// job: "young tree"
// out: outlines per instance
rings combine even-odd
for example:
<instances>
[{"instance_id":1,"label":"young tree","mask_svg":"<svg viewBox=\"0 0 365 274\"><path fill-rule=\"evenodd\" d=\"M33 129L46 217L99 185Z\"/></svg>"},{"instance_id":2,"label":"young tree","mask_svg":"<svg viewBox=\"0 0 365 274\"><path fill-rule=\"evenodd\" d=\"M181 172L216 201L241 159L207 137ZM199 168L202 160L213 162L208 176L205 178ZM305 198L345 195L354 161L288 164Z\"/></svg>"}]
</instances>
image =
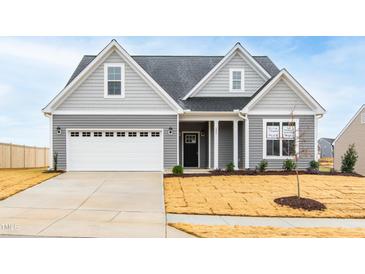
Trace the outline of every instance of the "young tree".
<instances>
[{"instance_id":1,"label":"young tree","mask_svg":"<svg viewBox=\"0 0 365 274\"><path fill-rule=\"evenodd\" d=\"M350 144L346 152L341 158L342 163L341 168L341 172L346 173L352 173L354 170L358 157L358 156L357 152L355 148L355 144Z\"/></svg>"}]
</instances>

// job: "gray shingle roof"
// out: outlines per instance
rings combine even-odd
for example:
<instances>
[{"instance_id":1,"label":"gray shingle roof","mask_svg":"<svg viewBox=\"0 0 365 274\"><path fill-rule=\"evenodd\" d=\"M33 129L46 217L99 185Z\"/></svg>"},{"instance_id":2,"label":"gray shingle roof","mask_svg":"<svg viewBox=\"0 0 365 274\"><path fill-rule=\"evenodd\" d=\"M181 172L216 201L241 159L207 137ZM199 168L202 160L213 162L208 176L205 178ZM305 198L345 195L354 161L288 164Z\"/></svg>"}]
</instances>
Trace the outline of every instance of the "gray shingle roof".
<instances>
[{"instance_id":1,"label":"gray shingle roof","mask_svg":"<svg viewBox=\"0 0 365 274\"><path fill-rule=\"evenodd\" d=\"M179 100L185 95L224 57L225 56L131 56L135 61L174 99L184 108L199 111L231 111L235 109L240 109L246 105L252 97L224 98L220 97L190 98L185 101ZM252 56L273 78L279 71L275 64L266 56ZM89 55L85 55L80 62L67 84L67 85L97 56Z\"/></svg>"}]
</instances>

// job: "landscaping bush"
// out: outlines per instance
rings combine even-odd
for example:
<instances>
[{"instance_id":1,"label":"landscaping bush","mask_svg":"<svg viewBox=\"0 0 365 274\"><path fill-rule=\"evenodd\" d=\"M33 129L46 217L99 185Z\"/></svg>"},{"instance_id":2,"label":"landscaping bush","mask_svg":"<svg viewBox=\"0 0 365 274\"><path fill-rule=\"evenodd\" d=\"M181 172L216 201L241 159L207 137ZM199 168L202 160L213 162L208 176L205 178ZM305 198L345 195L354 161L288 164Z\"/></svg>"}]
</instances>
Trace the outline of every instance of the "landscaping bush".
<instances>
[{"instance_id":1,"label":"landscaping bush","mask_svg":"<svg viewBox=\"0 0 365 274\"><path fill-rule=\"evenodd\" d=\"M226 171L229 172L233 172L235 167L235 166L232 162L226 165Z\"/></svg>"},{"instance_id":2,"label":"landscaping bush","mask_svg":"<svg viewBox=\"0 0 365 274\"><path fill-rule=\"evenodd\" d=\"M318 161L312 160L311 162L310 160L309 167L310 165L310 170L314 171L312 170L318 171L319 169L320 164L319 163Z\"/></svg>"},{"instance_id":3,"label":"landscaping bush","mask_svg":"<svg viewBox=\"0 0 365 274\"><path fill-rule=\"evenodd\" d=\"M258 166L259 171L261 172L265 172L268 166L268 162L265 160L261 160Z\"/></svg>"},{"instance_id":4,"label":"landscaping bush","mask_svg":"<svg viewBox=\"0 0 365 274\"><path fill-rule=\"evenodd\" d=\"M286 159L283 163L283 169L287 171L292 171L296 168L296 164L295 161L294 161L291 159Z\"/></svg>"},{"instance_id":5,"label":"landscaping bush","mask_svg":"<svg viewBox=\"0 0 365 274\"><path fill-rule=\"evenodd\" d=\"M358 155L355 149L355 144L350 144L352 145L349 145L348 149L344 155L341 158L342 163L341 168L341 172L344 173L353 173L358 157Z\"/></svg>"},{"instance_id":6,"label":"landscaping bush","mask_svg":"<svg viewBox=\"0 0 365 274\"><path fill-rule=\"evenodd\" d=\"M173 167L172 172L174 175L182 175L184 170L183 171L183 167L181 165L177 165Z\"/></svg>"}]
</instances>

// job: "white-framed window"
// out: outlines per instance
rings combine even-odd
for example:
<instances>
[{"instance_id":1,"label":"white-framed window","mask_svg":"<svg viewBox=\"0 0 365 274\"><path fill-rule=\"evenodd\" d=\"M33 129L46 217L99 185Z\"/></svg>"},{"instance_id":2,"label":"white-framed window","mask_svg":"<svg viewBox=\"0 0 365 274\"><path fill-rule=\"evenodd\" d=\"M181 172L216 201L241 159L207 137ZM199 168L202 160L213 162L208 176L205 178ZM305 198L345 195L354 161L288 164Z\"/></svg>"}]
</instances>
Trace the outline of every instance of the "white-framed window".
<instances>
[{"instance_id":1,"label":"white-framed window","mask_svg":"<svg viewBox=\"0 0 365 274\"><path fill-rule=\"evenodd\" d=\"M160 136L160 132L151 132L151 137L159 137Z\"/></svg>"},{"instance_id":2,"label":"white-framed window","mask_svg":"<svg viewBox=\"0 0 365 274\"><path fill-rule=\"evenodd\" d=\"M244 69L230 69L230 91L233 92L244 92Z\"/></svg>"},{"instance_id":3,"label":"white-framed window","mask_svg":"<svg viewBox=\"0 0 365 274\"><path fill-rule=\"evenodd\" d=\"M196 142L196 135L194 134L185 134L185 143L188 144L195 144Z\"/></svg>"},{"instance_id":4,"label":"white-framed window","mask_svg":"<svg viewBox=\"0 0 365 274\"><path fill-rule=\"evenodd\" d=\"M148 137L148 132L140 132L139 136L142 137Z\"/></svg>"},{"instance_id":5,"label":"white-framed window","mask_svg":"<svg viewBox=\"0 0 365 274\"><path fill-rule=\"evenodd\" d=\"M71 137L79 137L79 132L73 131L71 131L70 134Z\"/></svg>"},{"instance_id":6,"label":"white-framed window","mask_svg":"<svg viewBox=\"0 0 365 274\"><path fill-rule=\"evenodd\" d=\"M113 137L114 136L114 132L105 132L105 137Z\"/></svg>"},{"instance_id":7,"label":"white-framed window","mask_svg":"<svg viewBox=\"0 0 365 274\"><path fill-rule=\"evenodd\" d=\"M90 137L91 135L91 133L89 132L82 132L82 137Z\"/></svg>"},{"instance_id":8,"label":"white-framed window","mask_svg":"<svg viewBox=\"0 0 365 274\"><path fill-rule=\"evenodd\" d=\"M125 137L125 132L117 132L117 137Z\"/></svg>"},{"instance_id":9,"label":"white-framed window","mask_svg":"<svg viewBox=\"0 0 365 274\"><path fill-rule=\"evenodd\" d=\"M137 136L137 132L128 132L128 137L136 137Z\"/></svg>"},{"instance_id":10,"label":"white-framed window","mask_svg":"<svg viewBox=\"0 0 365 274\"><path fill-rule=\"evenodd\" d=\"M108 63L104 64L104 97L107 98L124 98L125 92L124 88L125 76L125 65L122 63Z\"/></svg>"},{"instance_id":11,"label":"white-framed window","mask_svg":"<svg viewBox=\"0 0 365 274\"><path fill-rule=\"evenodd\" d=\"M293 158L299 151L299 119L263 119L263 159L282 159Z\"/></svg>"},{"instance_id":12,"label":"white-framed window","mask_svg":"<svg viewBox=\"0 0 365 274\"><path fill-rule=\"evenodd\" d=\"M102 137L102 132L95 132L93 133L94 137Z\"/></svg>"}]
</instances>

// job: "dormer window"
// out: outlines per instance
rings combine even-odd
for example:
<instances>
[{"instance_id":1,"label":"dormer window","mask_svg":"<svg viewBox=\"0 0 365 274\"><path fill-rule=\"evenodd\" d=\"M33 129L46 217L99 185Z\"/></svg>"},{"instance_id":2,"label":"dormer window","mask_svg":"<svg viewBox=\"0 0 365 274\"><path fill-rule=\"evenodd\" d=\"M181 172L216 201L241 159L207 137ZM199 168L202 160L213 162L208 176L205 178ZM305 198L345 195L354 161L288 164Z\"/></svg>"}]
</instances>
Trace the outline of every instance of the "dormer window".
<instances>
[{"instance_id":1,"label":"dormer window","mask_svg":"<svg viewBox=\"0 0 365 274\"><path fill-rule=\"evenodd\" d=\"M233 92L244 92L244 70L242 69L230 69L230 91Z\"/></svg>"},{"instance_id":2,"label":"dormer window","mask_svg":"<svg viewBox=\"0 0 365 274\"><path fill-rule=\"evenodd\" d=\"M104 89L104 97L107 98L123 98L124 96L124 75L125 71L124 68L124 64L114 63L109 63L104 65L104 82L105 80Z\"/></svg>"}]
</instances>

